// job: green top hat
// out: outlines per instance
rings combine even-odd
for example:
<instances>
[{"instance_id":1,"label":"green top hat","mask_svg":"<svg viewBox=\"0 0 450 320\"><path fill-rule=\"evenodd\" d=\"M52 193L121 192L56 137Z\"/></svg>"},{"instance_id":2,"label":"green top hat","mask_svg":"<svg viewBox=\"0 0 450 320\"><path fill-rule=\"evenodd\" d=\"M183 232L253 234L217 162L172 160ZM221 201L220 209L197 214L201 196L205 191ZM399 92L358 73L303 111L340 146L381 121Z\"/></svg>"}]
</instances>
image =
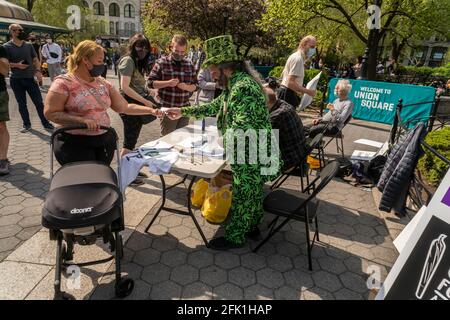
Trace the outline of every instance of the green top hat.
<instances>
[{"instance_id":1,"label":"green top hat","mask_svg":"<svg viewBox=\"0 0 450 320\"><path fill-rule=\"evenodd\" d=\"M206 59L201 67L207 68L211 65L216 65L228 62L235 61L239 60L233 43L231 35L223 35L206 40L204 44L205 51L206 55Z\"/></svg>"}]
</instances>

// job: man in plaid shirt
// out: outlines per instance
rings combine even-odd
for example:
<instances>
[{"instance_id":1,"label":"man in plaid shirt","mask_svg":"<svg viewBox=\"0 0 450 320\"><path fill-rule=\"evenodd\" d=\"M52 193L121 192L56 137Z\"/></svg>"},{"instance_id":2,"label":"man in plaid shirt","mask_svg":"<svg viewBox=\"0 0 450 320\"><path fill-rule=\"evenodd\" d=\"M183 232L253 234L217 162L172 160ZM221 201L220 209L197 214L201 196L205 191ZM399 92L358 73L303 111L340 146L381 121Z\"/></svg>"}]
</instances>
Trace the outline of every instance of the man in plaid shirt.
<instances>
[{"instance_id":1,"label":"man in plaid shirt","mask_svg":"<svg viewBox=\"0 0 450 320\"><path fill-rule=\"evenodd\" d=\"M265 85L264 90L268 96L268 100L267 102L270 115L270 120L273 129L279 130L279 147L283 163L283 171L288 171L305 161L306 155L306 140L302 121L292 106L283 100L277 99L275 91L267 85Z\"/></svg>"},{"instance_id":2,"label":"man in plaid shirt","mask_svg":"<svg viewBox=\"0 0 450 320\"><path fill-rule=\"evenodd\" d=\"M171 54L156 61L155 65L150 73L148 80L148 88L158 89L158 94L162 107L168 108L190 106L189 100L192 95L197 89L197 79L195 69L191 62L186 58L188 40L182 35L175 35L172 40L171 45ZM177 120L171 120L165 115L161 120L161 135L164 136L172 132L189 124L189 118L184 117Z\"/></svg>"}]
</instances>

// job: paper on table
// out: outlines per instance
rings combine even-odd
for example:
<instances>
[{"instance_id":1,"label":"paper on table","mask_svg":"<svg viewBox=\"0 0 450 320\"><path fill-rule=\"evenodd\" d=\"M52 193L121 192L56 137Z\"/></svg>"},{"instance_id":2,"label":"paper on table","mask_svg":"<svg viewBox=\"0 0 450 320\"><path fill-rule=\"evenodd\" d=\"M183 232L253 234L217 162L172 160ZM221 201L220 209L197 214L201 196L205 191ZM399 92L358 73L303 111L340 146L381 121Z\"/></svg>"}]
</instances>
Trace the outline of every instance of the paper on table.
<instances>
[{"instance_id":1,"label":"paper on table","mask_svg":"<svg viewBox=\"0 0 450 320\"><path fill-rule=\"evenodd\" d=\"M138 149L171 149L173 146L170 144L166 142L158 140L154 140L156 141L151 141L143 145Z\"/></svg>"},{"instance_id":2,"label":"paper on table","mask_svg":"<svg viewBox=\"0 0 450 320\"><path fill-rule=\"evenodd\" d=\"M367 139L360 139L353 142L355 142L356 143L371 146L378 148L381 148L383 145L383 143Z\"/></svg>"},{"instance_id":3,"label":"paper on table","mask_svg":"<svg viewBox=\"0 0 450 320\"><path fill-rule=\"evenodd\" d=\"M314 98L306 94L304 94L301 101L300 106L300 111L302 111L312 103L313 99ZM321 76L322 72L321 72L315 76L311 81L309 81L306 87L308 89L316 90L317 86Z\"/></svg>"}]
</instances>

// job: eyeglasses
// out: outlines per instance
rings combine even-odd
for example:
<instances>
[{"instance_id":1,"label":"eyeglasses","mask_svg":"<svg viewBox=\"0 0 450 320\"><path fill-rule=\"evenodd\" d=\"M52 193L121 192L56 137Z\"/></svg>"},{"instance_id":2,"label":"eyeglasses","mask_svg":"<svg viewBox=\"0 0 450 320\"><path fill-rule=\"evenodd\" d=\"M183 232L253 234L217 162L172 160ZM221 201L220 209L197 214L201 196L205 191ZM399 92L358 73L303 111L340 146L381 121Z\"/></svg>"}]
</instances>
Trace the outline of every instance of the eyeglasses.
<instances>
[{"instance_id":1,"label":"eyeglasses","mask_svg":"<svg viewBox=\"0 0 450 320\"><path fill-rule=\"evenodd\" d=\"M23 31L23 29L12 29L13 32L19 31Z\"/></svg>"}]
</instances>

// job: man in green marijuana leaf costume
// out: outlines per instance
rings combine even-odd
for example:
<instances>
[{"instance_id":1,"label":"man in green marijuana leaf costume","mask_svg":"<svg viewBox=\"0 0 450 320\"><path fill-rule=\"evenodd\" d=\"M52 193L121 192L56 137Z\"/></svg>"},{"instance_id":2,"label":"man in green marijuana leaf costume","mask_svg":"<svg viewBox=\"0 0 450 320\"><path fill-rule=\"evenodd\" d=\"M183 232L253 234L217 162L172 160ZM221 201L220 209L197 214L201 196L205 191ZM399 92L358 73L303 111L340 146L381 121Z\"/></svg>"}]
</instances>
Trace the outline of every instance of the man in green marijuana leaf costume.
<instances>
[{"instance_id":1,"label":"man in green marijuana leaf costume","mask_svg":"<svg viewBox=\"0 0 450 320\"><path fill-rule=\"evenodd\" d=\"M259 152L257 161L249 161L251 149L255 147L247 138L245 142L245 162L237 161L237 136L229 133L239 129L244 132L264 130L267 139L253 141L258 151L263 143L266 150L271 150L270 141L272 130L266 105L266 97L256 73L247 62L238 59L231 36L221 36L207 40L204 44L207 57L202 68L209 68L214 78L224 90L222 94L210 103L200 106L169 109L167 113L170 118L176 119L182 116L188 116L198 118L217 116L218 129L224 138L224 146L227 150L231 143L235 146L231 166L233 172L232 193L232 204L229 222L226 227L225 237L216 238L210 241L210 247L217 250L226 250L232 248L242 247L246 241L246 237L256 238L259 234L258 226L263 216L263 187L264 183L271 180L278 174L280 166L278 154L278 145L274 146L276 151L268 155L272 161L260 161ZM264 170L270 168L269 173Z\"/></svg>"}]
</instances>

